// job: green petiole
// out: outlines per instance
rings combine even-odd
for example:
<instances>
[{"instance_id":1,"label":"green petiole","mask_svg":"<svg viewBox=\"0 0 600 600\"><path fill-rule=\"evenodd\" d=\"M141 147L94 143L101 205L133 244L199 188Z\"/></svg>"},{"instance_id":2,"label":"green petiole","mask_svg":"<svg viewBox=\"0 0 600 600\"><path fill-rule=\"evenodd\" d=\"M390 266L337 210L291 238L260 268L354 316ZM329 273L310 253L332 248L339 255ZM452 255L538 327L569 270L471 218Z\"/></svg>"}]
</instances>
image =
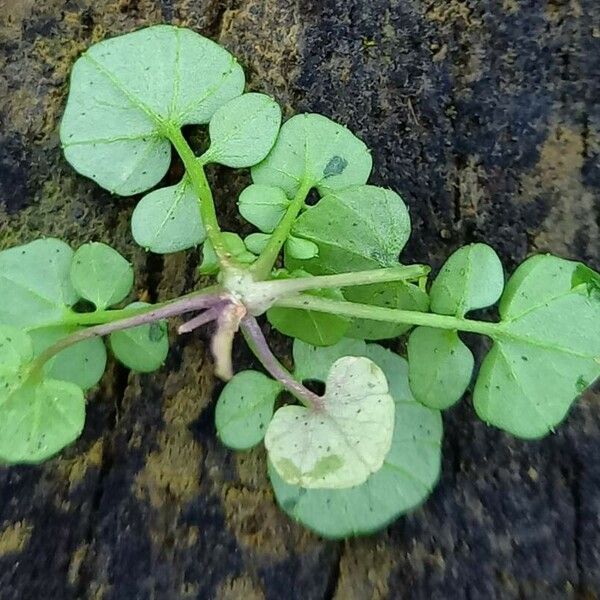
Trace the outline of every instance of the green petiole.
<instances>
[{"instance_id":1,"label":"green petiole","mask_svg":"<svg viewBox=\"0 0 600 600\"><path fill-rule=\"evenodd\" d=\"M329 299L306 295L299 295L292 297L278 299L274 305L279 307L301 309L347 316L353 318L367 319L388 322L430 327L449 330L457 330L485 335L491 337L497 337L503 333L500 324L472 320L450 316L422 312L388 308Z\"/></svg>"},{"instance_id":2,"label":"green petiole","mask_svg":"<svg viewBox=\"0 0 600 600\"><path fill-rule=\"evenodd\" d=\"M282 247L285 242L296 219L304 204L309 192L312 187L311 183L307 181L303 181L294 198L290 204L285 214L273 232L266 246L258 258L249 269L257 280L263 280L267 278L271 272L276 262Z\"/></svg>"},{"instance_id":3,"label":"green petiole","mask_svg":"<svg viewBox=\"0 0 600 600\"><path fill-rule=\"evenodd\" d=\"M217 217L212 192L206 177L203 166L194 153L178 127L168 123L165 127L165 134L171 142L182 160L198 200L200 216L208 237L223 270L230 269L236 266L236 261L232 257L225 244Z\"/></svg>"},{"instance_id":4,"label":"green petiole","mask_svg":"<svg viewBox=\"0 0 600 600\"><path fill-rule=\"evenodd\" d=\"M268 296L274 298L279 298L307 290L340 288L398 281L419 281L430 272L430 267L425 265L402 265L402 266L337 274L280 280L271 280L257 283L255 287Z\"/></svg>"}]
</instances>

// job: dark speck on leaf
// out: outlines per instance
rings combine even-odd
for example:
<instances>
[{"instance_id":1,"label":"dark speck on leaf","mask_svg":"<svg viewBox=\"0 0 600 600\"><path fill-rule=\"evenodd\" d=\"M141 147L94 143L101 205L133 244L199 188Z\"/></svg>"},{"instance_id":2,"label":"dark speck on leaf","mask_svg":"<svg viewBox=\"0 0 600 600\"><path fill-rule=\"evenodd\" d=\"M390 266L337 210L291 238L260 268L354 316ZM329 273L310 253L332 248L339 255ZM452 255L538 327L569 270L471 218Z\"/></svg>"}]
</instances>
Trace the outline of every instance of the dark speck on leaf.
<instances>
[{"instance_id":1,"label":"dark speck on leaf","mask_svg":"<svg viewBox=\"0 0 600 600\"><path fill-rule=\"evenodd\" d=\"M325 167L323 171L323 176L326 178L340 174L344 171L348 164L348 161L343 158L339 156L333 156L329 161Z\"/></svg>"}]
</instances>

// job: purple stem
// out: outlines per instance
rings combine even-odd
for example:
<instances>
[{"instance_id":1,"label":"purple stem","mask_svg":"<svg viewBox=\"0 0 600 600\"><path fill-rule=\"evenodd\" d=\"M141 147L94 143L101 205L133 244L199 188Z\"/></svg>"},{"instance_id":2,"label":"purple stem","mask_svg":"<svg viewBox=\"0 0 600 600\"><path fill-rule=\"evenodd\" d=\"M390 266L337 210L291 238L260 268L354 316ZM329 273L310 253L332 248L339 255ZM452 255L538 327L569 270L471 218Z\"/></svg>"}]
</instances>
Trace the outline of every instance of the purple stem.
<instances>
[{"instance_id":1,"label":"purple stem","mask_svg":"<svg viewBox=\"0 0 600 600\"><path fill-rule=\"evenodd\" d=\"M177 330L179 334L189 333L198 328L218 318L219 312L218 307L213 307L206 310L200 314L182 324Z\"/></svg>"},{"instance_id":2,"label":"purple stem","mask_svg":"<svg viewBox=\"0 0 600 600\"><path fill-rule=\"evenodd\" d=\"M316 411L323 410L323 398L312 392L295 379L281 364L273 354L255 317L251 316L246 316L241 323L242 330L252 350L263 366L273 378L279 381L283 387L307 406Z\"/></svg>"},{"instance_id":3,"label":"purple stem","mask_svg":"<svg viewBox=\"0 0 600 600\"><path fill-rule=\"evenodd\" d=\"M202 295L185 297L144 313L83 329L61 340L41 353L34 362L33 372L40 368L57 353L72 345L91 338L103 336L118 331L154 322L158 320L208 308L227 300L227 296L222 293L218 294Z\"/></svg>"}]
</instances>

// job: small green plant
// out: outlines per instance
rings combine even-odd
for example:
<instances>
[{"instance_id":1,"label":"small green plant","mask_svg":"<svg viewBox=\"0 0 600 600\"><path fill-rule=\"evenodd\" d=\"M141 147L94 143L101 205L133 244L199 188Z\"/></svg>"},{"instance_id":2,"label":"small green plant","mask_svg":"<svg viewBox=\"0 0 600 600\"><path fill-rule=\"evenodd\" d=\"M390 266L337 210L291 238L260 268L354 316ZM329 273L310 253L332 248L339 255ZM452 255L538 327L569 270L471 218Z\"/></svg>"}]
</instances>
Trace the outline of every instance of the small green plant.
<instances>
[{"instance_id":1,"label":"small green plant","mask_svg":"<svg viewBox=\"0 0 600 600\"><path fill-rule=\"evenodd\" d=\"M178 185L154 189L141 198L132 216L132 237L149 252L166 253L204 247L200 273L214 277L214 284L170 301L152 305L137 302L124 306L133 286L133 271L127 260L105 244L90 242L75 250L57 239L43 239L0 252L0 459L6 463L34 463L48 458L79 437L85 422L85 392L101 379L108 355L102 337L116 358L134 371L149 372L162 366L168 351L167 318L189 316L178 330L183 335L209 324L214 329L211 346L216 374L226 382L216 406L216 429L223 443L241 451L264 442L275 496L285 512L320 534L334 538L373 532L425 500L439 477L442 430L440 411L459 401L471 382L475 360L459 333L481 334L492 341L472 390L475 410L482 420L522 438L537 438L555 430L573 402L600 374L600 275L579 263L548 255L532 256L505 282L501 260L489 246L475 243L452 254L430 286L428 265L402 265L398 258L410 234L409 212L398 193L367 184L373 162L367 146L344 127L318 114L298 114L281 125L281 111L273 99L260 93L244 93L244 72L227 50L189 30L158 25L93 45L75 64L60 134L67 161L79 172L115 194L126 196L148 192L163 179L175 150L186 170ZM251 168L252 184L240 194L239 213L258 230L244 239L234 232L221 231L205 168L213 163L235 168ZM280 332L293 338L293 372L286 370L271 351L256 319L263 315ZM232 340L239 329L268 375L252 370L234 373L231 356ZM200 153L194 152L182 133L182 126L207 124L210 141ZM407 359L372 342L407 335ZM499 322L472 320L468 313L499 303ZM310 382L324 383L324 394L317 394ZM313 189L320 199L313 205L306 202Z\"/></svg>"}]
</instances>

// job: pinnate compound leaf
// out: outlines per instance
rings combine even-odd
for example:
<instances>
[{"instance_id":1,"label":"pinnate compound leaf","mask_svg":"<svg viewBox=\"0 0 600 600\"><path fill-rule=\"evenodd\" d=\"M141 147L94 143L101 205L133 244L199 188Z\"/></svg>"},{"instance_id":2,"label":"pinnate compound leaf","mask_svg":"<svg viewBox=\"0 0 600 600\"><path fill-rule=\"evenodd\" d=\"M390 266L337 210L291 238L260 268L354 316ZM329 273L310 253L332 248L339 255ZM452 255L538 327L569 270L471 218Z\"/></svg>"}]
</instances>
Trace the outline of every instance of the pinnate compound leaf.
<instances>
[{"instance_id":1,"label":"pinnate compound leaf","mask_svg":"<svg viewBox=\"0 0 600 600\"><path fill-rule=\"evenodd\" d=\"M474 365L474 359L472 353L460 339L457 332L426 327L418 327L411 332L407 346L409 369L409 378L411 390L418 401L431 408L442 410L452 405L460 399L469 385Z\"/></svg>"},{"instance_id":2,"label":"pinnate compound leaf","mask_svg":"<svg viewBox=\"0 0 600 600\"><path fill-rule=\"evenodd\" d=\"M600 293L596 283L600 280L597 274L575 262L547 255L539 255L526 260L516 271L508 282L500 304L501 328L490 351L483 361L474 391L474 402L477 413L484 421L522 438L536 438L545 435L561 422L573 402L600 374Z\"/></svg>"},{"instance_id":3,"label":"pinnate compound leaf","mask_svg":"<svg viewBox=\"0 0 600 600\"><path fill-rule=\"evenodd\" d=\"M323 406L319 410L290 405L280 408L272 418L264 440L270 460L279 474L286 482L308 488L348 488L363 483L370 474L380 469L391 444L394 420L394 402L388 391L388 386L385 375L375 363L363 357L343 357L332 365L327 377L325 394L322 399Z\"/></svg>"},{"instance_id":4,"label":"pinnate compound leaf","mask_svg":"<svg viewBox=\"0 0 600 600\"><path fill-rule=\"evenodd\" d=\"M343 291L345 299L353 302L389 308L427 312L429 305L429 297L427 293L414 284L399 281L382 284L373 284L348 288ZM411 325L389 323L365 319L354 319L351 326L346 335L353 338L369 340L380 340L398 337L410 329Z\"/></svg>"},{"instance_id":5,"label":"pinnate compound leaf","mask_svg":"<svg viewBox=\"0 0 600 600\"><path fill-rule=\"evenodd\" d=\"M281 110L278 104L269 96L258 93L246 93L231 100L217 110L209 122L209 130L211 142L209 149L202 158L203 163L213 162L236 168L250 167L257 164L266 157L275 142L281 123Z\"/></svg>"},{"instance_id":6,"label":"pinnate compound leaf","mask_svg":"<svg viewBox=\"0 0 600 600\"><path fill-rule=\"evenodd\" d=\"M189 249L202 243L207 236L200 217L198 202L188 178L184 178L179 184L159 189L149 193L141 199L134 210L131 223L132 233L136 243L147 250L160 254L167 254Z\"/></svg>"},{"instance_id":7,"label":"pinnate compound leaf","mask_svg":"<svg viewBox=\"0 0 600 600\"><path fill-rule=\"evenodd\" d=\"M293 344L296 367L295 375L301 379L324 380L327 371L335 360L344 355L367 356L385 372L395 404L394 430L391 447L380 470L374 473L361 485L345 489L307 489L284 482L270 463L269 473L278 503L289 516L323 536L336 539L356 535L368 534L385 526L402 514L416 507L427 498L439 477L441 458L442 423L439 411L426 408L414 400L409 388L406 361L397 355L374 344L367 345L359 340L342 340L338 345L326 348L315 348L297 341Z\"/></svg>"},{"instance_id":8,"label":"pinnate compound leaf","mask_svg":"<svg viewBox=\"0 0 600 600\"><path fill-rule=\"evenodd\" d=\"M93 303L98 310L103 310L118 303L128 295L133 285L134 277L131 264L114 249L104 243L87 243L78 248L73 257L70 271L73 287L79 295Z\"/></svg>"},{"instance_id":9,"label":"pinnate compound leaf","mask_svg":"<svg viewBox=\"0 0 600 600\"><path fill-rule=\"evenodd\" d=\"M231 256L240 263L245 264L251 264L256 259L255 255L248 251L245 243L238 234L230 232L224 232L222 235L225 245ZM219 269L218 260L211 243L208 239L203 246L203 259L201 264L198 269L199 273L204 274L216 274Z\"/></svg>"},{"instance_id":10,"label":"pinnate compound leaf","mask_svg":"<svg viewBox=\"0 0 600 600\"><path fill-rule=\"evenodd\" d=\"M78 298L70 280L70 270L73 252L69 246L60 240L48 238L4 250L0 254L0 323L26 328L42 324L60 321L69 307L76 303Z\"/></svg>"},{"instance_id":11,"label":"pinnate compound leaf","mask_svg":"<svg viewBox=\"0 0 600 600\"><path fill-rule=\"evenodd\" d=\"M94 180L103 187L118 195L131 195L145 191L160 181L170 166L171 146L165 135L165 125L206 124L219 107L242 93L244 85L244 72L231 55L215 43L189 30L166 25L157 25L100 42L89 48L76 62L72 71L69 96L61 126L60 134L66 158L78 172Z\"/></svg>"},{"instance_id":12,"label":"pinnate compound leaf","mask_svg":"<svg viewBox=\"0 0 600 600\"><path fill-rule=\"evenodd\" d=\"M292 229L293 235L312 241L318 248L318 257L301 264L302 268L314 274L327 274L394 266L398 264L399 254L404 247L410 234L410 218L406 207L400 196L390 190L368 185L351 187L331 193L321 199L317 205L304 212L295 223ZM295 262L288 267L296 267Z\"/></svg>"},{"instance_id":13,"label":"pinnate compound leaf","mask_svg":"<svg viewBox=\"0 0 600 600\"><path fill-rule=\"evenodd\" d=\"M504 285L504 276L501 262L496 253L490 246L479 243L475 243L462 247L451 255L445 263L431 286L430 294L432 311L439 314L462 316L471 310L488 307L497 302L501 295Z\"/></svg>"},{"instance_id":14,"label":"pinnate compound leaf","mask_svg":"<svg viewBox=\"0 0 600 600\"><path fill-rule=\"evenodd\" d=\"M84 390L91 388L99 382L105 371L107 358L105 345L101 338L90 338L68 347L57 354L44 365L44 373L48 377L73 383ZM54 326L33 329L29 332L32 339L36 356L62 339L74 333L78 328L71 326Z\"/></svg>"},{"instance_id":15,"label":"pinnate compound leaf","mask_svg":"<svg viewBox=\"0 0 600 600\"><path fill-rule=\"evenodd\" d=\"M230 448L238 450L246 450L255 446L263 440L268 424L272 418L275 401L283 389L280 384L259 372L247 370L237 373L224 387L217 402L215 414L215 421L219 437L224 444Z\"/></svg>"},{"instance_id":16,"label":"pinnate compound leaf","mask_svg":"<svg viewBox=\"0 0 600 600\"><path fill-rule=\"evenodd\" d=\"M262 233L271 233L278 224L285 214L289 206L290 202L282 189L266 185L252 184L244 189L239 196L238 205L240 214L249 222L256 226Z\"/></svg>"},{"instance_id":17,"label":"pinnate compound leaf","mask_svg":"<svg viewBox=\"0 0 600 600\"><path fill-rule=\"evenodd\" d=\"M281 188L289 198L294 198L302 183L317 188L321 195L353 185L362 184L367 181L372 168L372 158L365 144L344 127L321 115L315 114L301 114L293 117L284 123L273 148L265 160L251 170L254 183Z\"/></svg>"},{"instance_id":18,"label":"pinnate compound leaf","mask_svg":"<svg viewBox=\"0 0 600 600\"><path fill-rule=\"evenodd\" d=\"M9 373L0 369L0 442L0 461L12 464L17 463L36 463L51 457L78 437L83 429L85 417L85 402L82 389L72 383L51 379L45 379L35 383L28 381L19 373Z\"/></svg>"},{"instance_id":19,"label":"pinnate compound leaf","mask_svg":"<svg viewBox=\"0 0 600 600\"><path fill-rule=\"evenodd\" d=\"M133 371L145 373L155 371L163 365L169 350L169 343L167 322L163 320L111 333L109 337L111 350L118 360ZM142 302L136 302L129 305L128 308L137 308L150 305Z\"/></svg>"}]
</instances>

